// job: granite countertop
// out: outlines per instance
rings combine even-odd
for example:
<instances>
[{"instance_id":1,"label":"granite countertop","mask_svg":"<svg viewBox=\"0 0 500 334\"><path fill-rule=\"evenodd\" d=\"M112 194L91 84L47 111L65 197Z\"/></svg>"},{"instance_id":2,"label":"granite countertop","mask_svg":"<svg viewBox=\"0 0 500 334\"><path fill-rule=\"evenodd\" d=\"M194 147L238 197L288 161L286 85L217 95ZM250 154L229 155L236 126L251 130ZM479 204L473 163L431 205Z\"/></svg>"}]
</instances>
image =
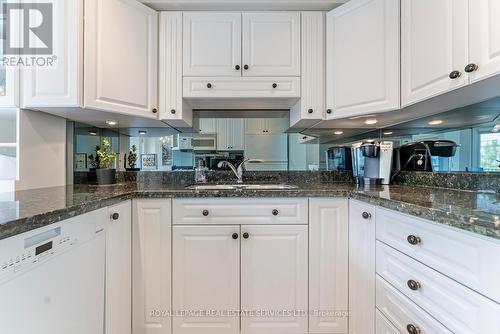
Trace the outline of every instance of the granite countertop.
<instances>
[{"instance_id":1,"label":"granite countertop","mask_svg":"<svg viewBox=\"0 0 500 334\"><path fill-rule=\"evenodd\" d=\"M297 189L287 190L238 190L198 191L185 189L186 184L145 184L130 182L108 186L80 185L32 190L0 195L0 240L110 205L132 198L192 198L215 197L349 197L422 218L496 239L500 239L500 193L467 191L438 188L397 185L383 186L367 189L357 187L353 184L340 182L326 184L314 182L300 184Z\"/></svg>"}]
</instances>

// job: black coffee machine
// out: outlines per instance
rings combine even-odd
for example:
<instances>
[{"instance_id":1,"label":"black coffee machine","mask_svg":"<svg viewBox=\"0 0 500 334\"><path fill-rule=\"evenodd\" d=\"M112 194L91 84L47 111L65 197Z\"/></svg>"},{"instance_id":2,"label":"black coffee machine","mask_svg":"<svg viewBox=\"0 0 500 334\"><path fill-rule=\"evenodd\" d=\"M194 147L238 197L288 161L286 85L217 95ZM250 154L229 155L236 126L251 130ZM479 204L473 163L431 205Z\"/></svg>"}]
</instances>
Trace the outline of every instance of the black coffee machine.
<instances>
[{"instance_id":1,"label":"black coffee machine","mask_svg":"<svg viewBox=\"0 0 500 334\"><path fill-rule=\"evenodd\" d=\"M326 149L326 169L329 171L351 171L352 167L351 148L343 146L334 146Z\"/></svg>"},{"instance_id":2,"label":"black coffee machine","mask_svg":"<svg viewBox=\"0 0 500 334\"><path fill-rule=\"evenodd\" d=\"M394 170L411 171L424 171L433 172L432 157L440 157L449 158L455 156L457 147L461 146L450 140L434 140L432 141L421 141L403 145L395 150L395 163Z\"/></svg>"}]
</instances>

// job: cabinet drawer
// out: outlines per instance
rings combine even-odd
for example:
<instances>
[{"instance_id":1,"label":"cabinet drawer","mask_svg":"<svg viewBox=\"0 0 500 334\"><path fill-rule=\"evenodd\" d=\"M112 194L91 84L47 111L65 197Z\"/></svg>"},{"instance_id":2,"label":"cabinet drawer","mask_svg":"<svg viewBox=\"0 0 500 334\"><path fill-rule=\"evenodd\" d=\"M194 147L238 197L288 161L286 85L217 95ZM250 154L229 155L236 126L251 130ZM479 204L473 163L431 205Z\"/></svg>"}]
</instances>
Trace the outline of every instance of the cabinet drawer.
<instances>
[{"instance_id":1,"label":"cabinet drawer","mask_svg":"<svg viewBox=\"0 0 500 334\"><path fill-rule=\"evenodd\" d=\"M377 307L401 333L405 333L409 332L412 326L419 329L421 334L453 334L441 324L399 292L379 276L376 277L376 301Z\"/></svg>"},{"instance_id":2,"label":"cabinet drawer","mask_svg":"<svg viewBox=\"0 0 500 334\"><path fill-rule=\"evenodd\" d=\"M382 243L377 240L376 257L376 272L389 283L411 300L435 318L454 333L500 333L500 305L484 297L396 250ZM409 287L413 284L413 290Z\"/></svg>"},{"instance_id":3,"label":"cabinet drawer","mask_svg":"<svg viewBox=\"0 0 500 334\"><path fill-rule=\"evenodd\" d=\"M308 199L275 199L263 198L253 199L249 198L243 199L240 198L236 199L224 199L175 199L173 202L174 206L173 211L173 222L178 225L187 224L248 224L308 224Z\"/></svg>"},{"instance_id":4,"label":"cabinet drawer","mask_svg":"<svg viewBox=\"0 0 500 334\"><path fill-rule=\"evenodd\" d=\"M500 253L500 243L492 242L479 237L455 230L449 227L438 226L433 223L385 209L377 209L377 224L376 231L377 239L395 248L413 258L475 290L491 298L500 303L500 290L497 285L500 280L500 257L491 255Z\"/></svg>"},{"instance_id":5,"label":"cabinet drawer","mask_svg":"<svg viewBox=\"0 0 500 334\"><path fill-rule=\"evenodd\" d=\"M395 328L382 314L379 310L376 310L376 334L399 334L401 333L397 330Z\"/></svg>"},{"instance_id":6,"label":"cabinet drawer","mask_svg":"<svg viewBox=\"0 0 500 334\"><path fill-rule=\"evenodd\" d=\"M277 97L284 98L300 98L300 77L264 78L254 78L250 77L232 78L196 77L185 77L183 80L183 97L188 98L269 98Z\"/></svg>"}]
</instances>

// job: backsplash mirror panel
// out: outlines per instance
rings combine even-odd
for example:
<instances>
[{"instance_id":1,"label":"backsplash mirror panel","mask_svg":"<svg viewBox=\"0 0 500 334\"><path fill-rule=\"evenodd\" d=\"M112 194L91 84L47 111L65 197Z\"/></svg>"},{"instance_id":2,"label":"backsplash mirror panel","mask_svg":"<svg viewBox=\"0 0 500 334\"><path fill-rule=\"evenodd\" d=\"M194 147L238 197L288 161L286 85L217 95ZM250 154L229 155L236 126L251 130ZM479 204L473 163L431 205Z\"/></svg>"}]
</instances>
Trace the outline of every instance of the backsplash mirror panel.
<instances>
[{"instance_id":1,"label":"backsplash mirror panel","mask_svg":"<svg viewBox=\"0 0 500 334\"><path fill-rule=\"evenodd\" d=\"M115 166L119 171L190 171L201 164L211 170L220 170L219 163L225 160L238 164L245 158L257 159L262 162L247 165L249 171L285 171L350 170L350 156L339 153L349 151L352 144L367 141L392 141L396 150L408 144L423 141L441 145L450 145L454 147L451 156L442 157L433 155L429 162L434 172L500 172L500 100L496 99L487 102L386 128L374 129L366 128L360 118L358 127L343 128L327 129L315 127L299 133L287 133L289 118L208 118L207 114L197 113L205 117L195 119L195 128L187 133L180 133L170 128L97 128L78 123L74 124L74 143L75 153L73 162L75 171L92 171L96 165L96 148L104 138L109 138L113 152L119 153ZM401 164L394 163L393 170L401 169ZM402 159L395 156L394 161Z\"/></svg>"}]
</instances>

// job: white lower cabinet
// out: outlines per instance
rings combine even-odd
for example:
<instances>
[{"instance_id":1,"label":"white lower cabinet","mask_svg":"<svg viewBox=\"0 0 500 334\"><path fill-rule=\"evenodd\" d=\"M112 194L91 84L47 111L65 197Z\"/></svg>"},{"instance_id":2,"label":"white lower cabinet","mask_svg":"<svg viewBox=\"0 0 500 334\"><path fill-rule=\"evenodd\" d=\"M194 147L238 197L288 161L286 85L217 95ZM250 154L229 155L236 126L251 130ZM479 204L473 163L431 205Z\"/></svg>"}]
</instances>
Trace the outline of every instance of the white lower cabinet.
<instances>
[{"instance_id":1,"label":"white lower cabinet","mask_svg":"<svg viewBox=\"0 0 500 334\"><path fill-rule=\"evenodd\" d=\"M401 333L397 330L395 328L377 309L376 314L376 328L375 333L378 334L399 334Z\"/></svg>"},{"instance_id":2,"label":"white lower cabinet","mask_svg":"<svg viewBox=\"0 0 500 334\"><path fill-rule=\"evenodd\" d=\"M168 313L171 307L171 201L163 199L141 199L133 201L132 248L133 253L132 268L132 299L133 303L132 316L132 334L171 334L171 318Z\"/></svg>"},{"instance_id":3,"label":"white lower cabinet","mask_svg":"<svg viewBox=\"0 0 500 334\"><path fill-rule=\"evenodd\" d=\"M242 226L241 265L241 310L250 314L243 313L241 320L241 333L263 334L282 333L306 333L308 328L307 314L308 298L308 227L295 225L269 226L250 225ZM256 311L264 311L264 314L251 314Z\"/></svg>"},{"instance_id":4,"label":"white lower cabinet","mask_svg":"<svg viewBox=\"0 0 500 334\"><path fill-rule=\"evenodd\" d=\"M131 293L132 289L131 276L131 256L132 252L131 247L132 242L131 227L131 201L125 202L108 208L109 221L106 227L106 272L105 313L105 334L127 334L131 333Z\"/></svg>"},{"instance_id":5,"label":"white lower cabinet","mask_svg":"<svg viewBox=\"0 0 500 334\"><path fill-rule=\"evenodd\" d=\"M309 333L348 333L348 319L347 315L348 303L348 199L317 198L309 201L310 205L309 256L310 260L309 265Z\"/></svg>"},{"instance_id":6,"label":"white lower cabinet","mask_svg":"<svg viewBox=\"0 0 500 334\"><path fill-rule=\"evenodd\" d=\"M349 334L369 334L374 332L375 322L375 207L355 200L350 200L349 225L349 307L350 311Z\"/></svg>"},{"instance_id":7,"label":"white lower cabinet","mask_svg":"<svg viewBox=\"0 0 500 334\"><path fill-rule=\"evenodd\" d=\"M194 312L173 318L173 332L177 334L235 334L240 332L240 322L239 315L227 316L222 312L234 311L238 310L240 305L240 226L175 226L173 232L173 310L180 312ZM202 311L218 312L215 316L211 314L196 314Z\"/></svg>"}]
</instances>

